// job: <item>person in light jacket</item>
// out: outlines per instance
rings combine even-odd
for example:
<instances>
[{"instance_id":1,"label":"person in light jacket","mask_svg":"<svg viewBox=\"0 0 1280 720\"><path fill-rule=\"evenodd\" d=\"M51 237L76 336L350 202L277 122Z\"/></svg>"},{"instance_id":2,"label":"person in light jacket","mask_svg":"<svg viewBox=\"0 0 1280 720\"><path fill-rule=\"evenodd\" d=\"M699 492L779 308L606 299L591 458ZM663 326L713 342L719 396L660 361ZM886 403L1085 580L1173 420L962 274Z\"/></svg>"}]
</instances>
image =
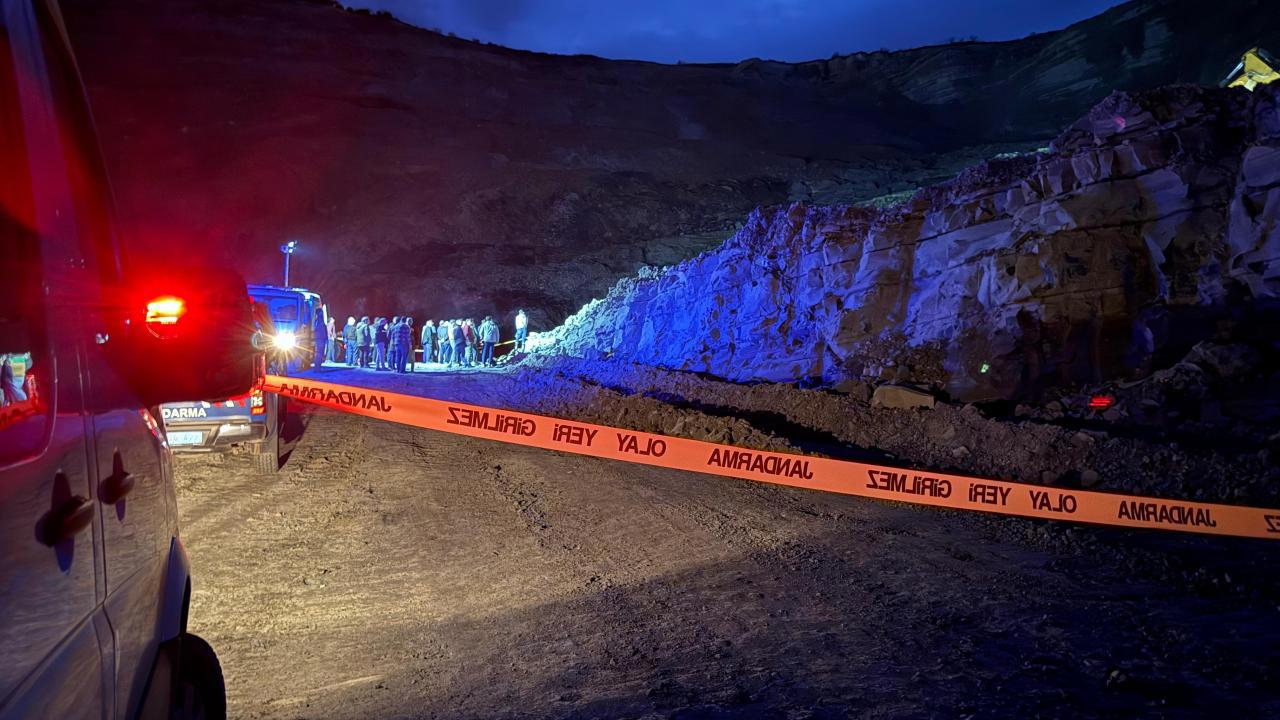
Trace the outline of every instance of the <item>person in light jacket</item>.
<instances>
[{"instance_id":1,"label":"person in light jacket","mask_svg":"<svg viewBox=\"0 0 1280 720\"><path fill-rule=\"evenodd\" d=\"M499 331L498 326L491 316L486 316L480 327L480 335L483 346L481 361L482 365L490 367L495 364L493 359L494 349L499 340Z\"/></svg>"},{"instance_id":2,"label":"person in light jacket","mask_svg":"<svg viewBox=\"0 0 1280 720\"><path fill-rule=\"evenodd\" d=\"M349 366L355 366L358 349L359 348L356 337L356 321L353 316L349 316L347 323L344 327L343 332L343 340L345 347L345 363Z\"/></svg>"},{"instance_id":3,"label":"person in light jacket","mask_svg":"<svg viewBox=\"0 0 1280 720\"><path fill-rule=\"evenodd\" d=\"M368 316L362 316L359 322L356 326L357 360L358 367L366 368L369 366L371 357L373 344L373 329Z\"/></svg>"},{"instance_id":4,"label":"person in light jacket","mask_svg":"<svg viewBox=\"0 0 1280 720\"><path fill-rule=\"evenodd\" d=\"M332 315L326 309L326 334L328 341L325 357L326 361L332 364L337 362L339 341L335 321Z\"/></svg>"},{"instance_id":5,"label":"person in light jacket","mask_svg":"<svg viewBox=\"0 0 1280 720\"><path fill-rule=\"evenodd\" d=\"M449 320L442 320L438 327L439 355L438 360L441 364L450 365L452 360L451 324Z\"/></svg>"},{"instance_id":6,"label":"person in light jacket","mask_svg":"<svg viewBox=\"0 0 1280 720\"><path fill-rule=\"evenodd\" d=\"M523 309L519 309L515 318L515 341L514 352L524 352L528 331L528 319Z\"/></svg>"}]
</instances>

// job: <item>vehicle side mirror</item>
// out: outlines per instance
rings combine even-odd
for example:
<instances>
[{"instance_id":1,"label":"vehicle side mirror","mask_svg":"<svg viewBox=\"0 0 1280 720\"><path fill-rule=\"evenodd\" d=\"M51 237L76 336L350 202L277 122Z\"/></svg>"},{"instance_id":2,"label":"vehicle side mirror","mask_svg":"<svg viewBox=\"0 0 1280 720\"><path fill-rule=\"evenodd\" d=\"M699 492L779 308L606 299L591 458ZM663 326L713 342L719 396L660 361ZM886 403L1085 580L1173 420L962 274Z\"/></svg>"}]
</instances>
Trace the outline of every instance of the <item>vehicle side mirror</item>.
<instances>
[{"instance_id":1,"label":"vehicle side mirror","mask_svg":"<svg viewBox=\"0 0 1280 720\"><path fill-rule=\"evenodd\" d=\"M182 401L217 401L244 394L261 382L265 366L262 353L253 347L256 328L251 302L244 279L235 271L203 268L167 268L145 270L134 275L122 293L125 312L124 374L145 406Z\"/></svg>"}]
</instances>

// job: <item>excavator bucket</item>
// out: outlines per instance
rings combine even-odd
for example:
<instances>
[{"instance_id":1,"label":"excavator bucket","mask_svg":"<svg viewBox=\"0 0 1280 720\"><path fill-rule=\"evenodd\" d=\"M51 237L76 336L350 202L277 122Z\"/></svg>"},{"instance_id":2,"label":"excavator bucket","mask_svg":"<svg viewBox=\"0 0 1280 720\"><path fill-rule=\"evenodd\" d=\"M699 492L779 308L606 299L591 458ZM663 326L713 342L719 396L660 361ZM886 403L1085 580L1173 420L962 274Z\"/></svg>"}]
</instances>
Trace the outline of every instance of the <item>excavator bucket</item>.
<instances>
[{"instance_id":1,"label":"excavator bucket","mask_svg":"<svg viewBox=\"0 0 1280 720\"><path fill-rule=\"evenodd\" d=\"M1224 87L1242 87L1251 92L1259 85L1272 83L1280 79L1280 64L1268 53L1263 49L1255 47L1244 53L1240 62L1220 85Z\"/></svg>"}]
</instances>

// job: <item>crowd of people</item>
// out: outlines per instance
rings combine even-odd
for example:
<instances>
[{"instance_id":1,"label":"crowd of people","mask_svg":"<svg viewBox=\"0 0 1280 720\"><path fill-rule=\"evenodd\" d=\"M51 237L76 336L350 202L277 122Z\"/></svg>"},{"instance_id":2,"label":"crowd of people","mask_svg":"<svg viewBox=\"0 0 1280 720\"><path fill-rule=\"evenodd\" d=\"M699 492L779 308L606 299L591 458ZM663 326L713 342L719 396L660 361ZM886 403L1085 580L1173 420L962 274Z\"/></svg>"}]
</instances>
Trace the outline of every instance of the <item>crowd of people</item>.
<instances>
[{"instance_id":1,"label":"crowd of people","mask_svg":"<svg viewBox=\"0 0 1280 720\"><path fill-rule=\"evenodd\" d=\"M382 371L413 372L417 361L416 353L421 348L422 362L442 364L449 368L484 366L496 366L495 350L500 344L501 333L498 324L490 315L477 325L473 319L429 320L419 329L415 327L413 318L409 316L349 318L339 333L333 318L318 313L312 328L316 368L326 362ZM528 334L528 318L522 308L514 316L514 352L524 352Z\"/></svg>"}]
</instances>

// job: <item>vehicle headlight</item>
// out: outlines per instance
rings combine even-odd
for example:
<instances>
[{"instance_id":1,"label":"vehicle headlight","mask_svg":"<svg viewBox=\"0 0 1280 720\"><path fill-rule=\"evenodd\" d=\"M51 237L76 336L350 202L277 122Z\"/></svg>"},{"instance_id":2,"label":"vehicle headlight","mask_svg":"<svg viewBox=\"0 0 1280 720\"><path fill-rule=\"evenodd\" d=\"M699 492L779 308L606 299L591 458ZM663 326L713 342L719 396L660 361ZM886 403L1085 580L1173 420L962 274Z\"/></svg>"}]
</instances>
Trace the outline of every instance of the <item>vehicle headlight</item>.
<instances>
[{"instance_id":1,"label":"vehicle headlight","mask_svg":"<svg viewBox=\"0 0 1280 720\"><path fill-rule=\"evenodd\" d=\"M293 349L297 346L297 340L295 334L291 332L286 331L278 333L274 336L272 342L276 349L287 352Z\"/></svg>"}]
</instances>

